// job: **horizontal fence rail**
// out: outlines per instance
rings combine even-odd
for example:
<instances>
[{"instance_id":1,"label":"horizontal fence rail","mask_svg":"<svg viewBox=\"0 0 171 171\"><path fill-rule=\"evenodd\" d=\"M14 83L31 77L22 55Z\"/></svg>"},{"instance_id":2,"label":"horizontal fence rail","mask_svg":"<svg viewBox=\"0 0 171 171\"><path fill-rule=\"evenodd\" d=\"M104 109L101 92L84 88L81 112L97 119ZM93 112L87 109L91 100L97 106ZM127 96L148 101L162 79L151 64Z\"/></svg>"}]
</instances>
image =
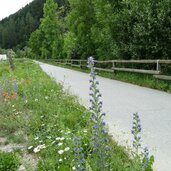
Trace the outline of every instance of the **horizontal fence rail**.
<instances>
[{"instance_id":1,"label":"horizontal fence rail","mask_svg":"<svg viewBox=\"0 0 171 171\"><path fill-rule=\"evenodd\" d=\"M96 60L94 61L95 63L96 70L108 72L113 72L118 71L127 72L138 73L149 74L153 75L154 78L158 79L167 80L171 81L171 76L169 75L161 75L162 71L161 69L161 65L167 65L171 64L171 60L163 60L157 59L159 60L103 60L105 61ZM70 65L70 66L82 68L83 67L87 67L87 60L71 59L47 59L47 61L52 61L59 64ZM151 69L146 69L142 68L142 64L143 65L146 65L153 65L153 68ZM130 65L141 65L141 67L137 68L135 68L132 66L130 68ZM100 68L99 65L107 65L104 67L100 66ZM125 66L123 68L123 65L129 65L129 67Z\"/></svg>"}]
</instances>

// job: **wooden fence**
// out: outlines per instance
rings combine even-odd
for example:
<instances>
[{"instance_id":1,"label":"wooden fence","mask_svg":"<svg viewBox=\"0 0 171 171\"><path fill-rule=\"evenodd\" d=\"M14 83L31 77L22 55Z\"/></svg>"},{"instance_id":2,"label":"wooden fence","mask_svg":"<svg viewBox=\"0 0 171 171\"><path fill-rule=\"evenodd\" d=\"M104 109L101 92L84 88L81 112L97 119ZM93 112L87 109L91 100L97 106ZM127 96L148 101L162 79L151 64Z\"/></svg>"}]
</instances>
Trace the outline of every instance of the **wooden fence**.
<instances>
[{"instance_id":1,"label":"wooden fence","mask_svg":"<svg viewBox=\"0 0 171 171\"><path fill-rule=\"evenodd\" d=\"M161 66L162 64L169 65L171 64L171 60L163 60L157 59L159 60L109 60L101 61L95 60L95 64L96 70L108 72L112 72L119 71L126 72L141 73L148 74L152 74L154 78L159 79L167 80L171 80L171 76L169 75L162 75L162 70ZM87 60L69 59L49 59L46 61L52 61L56 63L61 64L68 65L81 68L82 67L87 67ZM137 65L137 64L142 66L144 64L148 65L148 68L151 64L153 65L153 69L145 69L138 67L139 68L132 67L129 66L133 64ZM123 65L130 65L128 66L130 67L123 67ZM105 64L107 66L103 67L101 66ZM121 66L122 64L122 68Z\"/></svg>"}]
</instances>

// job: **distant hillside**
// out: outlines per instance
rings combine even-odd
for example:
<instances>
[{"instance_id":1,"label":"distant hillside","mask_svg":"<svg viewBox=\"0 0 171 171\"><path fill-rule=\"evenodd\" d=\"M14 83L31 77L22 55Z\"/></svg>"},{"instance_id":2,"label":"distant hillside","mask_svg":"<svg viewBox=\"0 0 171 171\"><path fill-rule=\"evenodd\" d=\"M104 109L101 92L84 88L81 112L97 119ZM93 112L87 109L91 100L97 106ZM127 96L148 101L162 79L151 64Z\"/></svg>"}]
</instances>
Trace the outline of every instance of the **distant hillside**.
<instances>
[{"instance_id":1,"label":"distant hillside","mask_svg":"<svg viewBox=\"0 0 171 171\"><path fill-rule=\"evenodd\" d=\"M40 23L40 18L42 18L43 14L43 5L46 0L34 0L34 1L24 7L14 14L0 21L0 48L12 48L16 47L21 48L25 46L27 41L30 36L31 33L37 29ZM56 0L56 1L60 7L61 6L64 5L66 8L68 0Z\"/></svg>"}]
</instances>

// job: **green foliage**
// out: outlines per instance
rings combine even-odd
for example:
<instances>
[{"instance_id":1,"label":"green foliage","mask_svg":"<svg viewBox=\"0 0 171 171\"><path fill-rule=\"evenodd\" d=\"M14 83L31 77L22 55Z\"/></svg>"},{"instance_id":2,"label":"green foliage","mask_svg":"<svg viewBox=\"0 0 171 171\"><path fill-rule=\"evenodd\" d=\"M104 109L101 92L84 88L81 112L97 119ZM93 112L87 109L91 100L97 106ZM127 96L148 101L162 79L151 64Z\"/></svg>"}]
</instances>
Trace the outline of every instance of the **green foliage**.
<instances>
[{"instance_id":1,"label":"green foliage","mask_svg":"<svg viewBox=\"0 0 171 171\"><path fill-rule=\"evenodd\" d=\"M47 0L36 0L14 15L1 21L0 24L0 42L1 48L7 48L16 47L16 50L25 46L27 41L29 40L29 45L37 58L41 56L43 58L87 58L87 56L93 55L97 59L159 59L170 59L171 53L170 47L171 43L171 32L170 28L171 20L171 2L168 0L158 0L154 2L153 0L144 0L140 1L134 0L125 0L121 1L103 0L57 0L53 1ZM57 9L55 1L60 6ZM43 5L45 2L44 8L43 10Z\"/></svg>"},{"instance_id":2,"label":"green foliage","mask_svg":"<svg viewBox=\"0 0 171 171\"><path fill-rule=\"evenodd\" d=\"M29 41L29 45L32 49L33 53L34 53L39 56L40 56L45 59L46 58L60 58L61 54L62 54L63 40L63 34L62 36L63 29L62 22L60 19L60 13L57 13L57 7L58 9L57 3L53 0L47 0L44 6L43 13L44 11L43 17L41 20L41 22L39 28L34 32L32 34Z\"/></svg>"},{"instance_id":3,"label":"green foliage","mask_svg":"<svg viewBox=\"0 0 171 171\"><path fill-rule=\"evenodd\" d=\"M74 49L72 50L74 53L74 57L79 58L87 58L88 55L94 55L94 47L91 35L91 28L94 22L94 11L93 7L92 0L86 0L88 1L82 0L69 0L71 10L66 19L67 27L70 33L68 34L70 35L74 35L77 41L76 45L74 45Z\"/></svg>"},{"instance_id":4,"label":"green foliage","mask_svg":"<svg viewBox=\"0 0 171 171\"><path fill-rule=\"evenodd\" d=\"M0 150L0 170L3 171L17 171L19 167L20 163L20 162L19 158L17 154L10 152L12 153L8 153L2 152Z\"/></svg>"},{"instance_id":5,"label":"green foliage","mask_svg":"<svg viewBox=\"0 0 171 171\"><path fill-rule=\"evenodd\" d=\"M73 57L74 58L77 54L77 46L76 48L77 44L77 39L74 33L72 32L67 32L64 36L64 41L63 52L65 57L69 59Z\"/></svg>"},{"instance_id":6,"label":"green foliage","mask_svg":"<svg viewBox=\"0 0 171 171\"><path fill-rule=\"evenodd\" d=\"M24 7L14 14L9 16L10 17L5 18L1 21L0 22L0 47L3 48L7 49L8 48L15 48L15 50L21 49L25 46L27 45L27 41L28 41L31 34L33 32L39 27L40 23L40 18L44 17L43 16L43 6L46 1L47 0L34 0L34 1ZM67 12L68 0L55 0L55 2L57 2L60 7L63 6L64 6L63 18L65 16Z\"/></svg>"},{"instance_id":7,"label":"green foliage","mask_svg":"<svg viewBox=\"0 0 171 171\"><path fill-rule=\"evenodd\" d=\"M150 156L150 159L149 160L145 171L153 171L153 167L152 169L154 162L154 156Z\"/></svg>"}]
</instances>

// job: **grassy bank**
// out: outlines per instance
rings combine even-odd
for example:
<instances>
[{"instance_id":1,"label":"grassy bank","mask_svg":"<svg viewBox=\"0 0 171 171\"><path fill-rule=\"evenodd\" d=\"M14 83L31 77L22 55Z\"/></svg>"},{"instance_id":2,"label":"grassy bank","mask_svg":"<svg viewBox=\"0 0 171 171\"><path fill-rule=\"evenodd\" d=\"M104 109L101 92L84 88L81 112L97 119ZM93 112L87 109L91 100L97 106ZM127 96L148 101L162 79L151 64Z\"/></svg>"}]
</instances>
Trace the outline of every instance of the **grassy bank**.
<instances>
[{"instance_id":1,"label":"grassy bank","mask_svg":"<svg viewBox=\"0 0 171 171\"><path fill-rule=\"evenodd\" d=\"M63 91L62 85L58 84L44 73L37 64L29 60L15 60L16 70L11 71L7 62L1 62L0 67L0 140L5 139L0 145L5 152L6 146L10 146L18 157L19 156L20 162L16 159L16 166L18 167L18 163L22 163L26 170L30 171L34 170L39 171L55 171L57 170L62 171L77 170L75 169L81 170L80 164L84 166L83 170L92 171L98 170L91 166L97 163L98 165L98 158L93 157L94 153L91 148L92 133L90 119L90 112L78 103L77 98L70 95ZM140 164L139 160L130 159L126 149L120 146L108 137L110 149L110 169L114 171L136 171L140 169ZM6 164L10 164L10 157ZM31 163L26 159L31 158ZM0 155L4 155L4 153L0 153Z\"/></svg>"},{"instance_id":2,"label":"grassy bank","mask_svg":"<svg viewBox=\"0 0 171 171\"><path fill-rule=\"evenodd\" d=\"M139 73L133 73L127 72L115 71L115 73L111 73L102 71L96 71L98 75L106 78L110 78L111 79L125 82L130 83L144 87L146 87L163 91L171 93L171 81L162 80L158 80L153 77L152 75ZM54 62L41 61L43 62L51 64L57 66L59 66L75 70L88 73L89 71L88 69L84 67L85 68L72 67L68 65L61 64L57 64Z\"/></svg>"}]
</instances>

